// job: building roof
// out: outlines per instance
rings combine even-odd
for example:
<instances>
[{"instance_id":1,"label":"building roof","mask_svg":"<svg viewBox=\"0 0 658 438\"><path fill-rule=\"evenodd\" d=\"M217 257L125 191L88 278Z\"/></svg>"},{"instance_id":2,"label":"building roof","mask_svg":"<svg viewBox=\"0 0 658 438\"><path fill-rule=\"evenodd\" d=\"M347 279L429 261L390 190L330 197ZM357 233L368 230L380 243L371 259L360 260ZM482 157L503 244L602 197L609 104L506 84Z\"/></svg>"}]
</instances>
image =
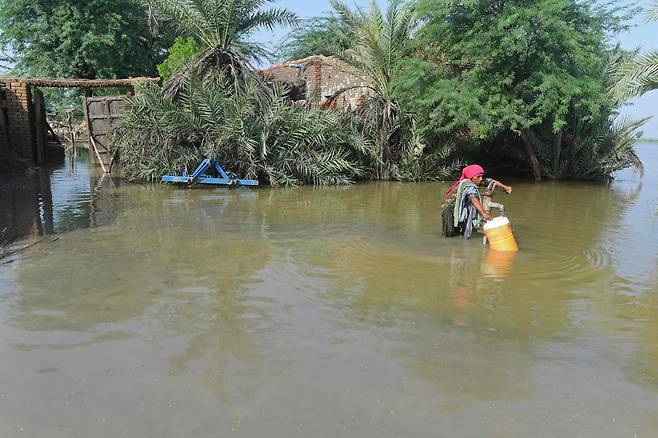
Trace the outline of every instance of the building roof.
<instances>
[{"instance_id":1,"label":"building roof","mask_svg":"<svg viewBox=\"0 0 658 438\"><path fill-rule=\"evenodd\" d=\"M260 71L264 73L269 71L284 68L289 68L296 65L306 66L314 64L328 65L332 65L336 66L341 65L345 65L346 63L338 58L331 56L317 55L313 55L308 57L296 60L286 61L288 62L273 65Z\"/></svg>"}]
</instances>

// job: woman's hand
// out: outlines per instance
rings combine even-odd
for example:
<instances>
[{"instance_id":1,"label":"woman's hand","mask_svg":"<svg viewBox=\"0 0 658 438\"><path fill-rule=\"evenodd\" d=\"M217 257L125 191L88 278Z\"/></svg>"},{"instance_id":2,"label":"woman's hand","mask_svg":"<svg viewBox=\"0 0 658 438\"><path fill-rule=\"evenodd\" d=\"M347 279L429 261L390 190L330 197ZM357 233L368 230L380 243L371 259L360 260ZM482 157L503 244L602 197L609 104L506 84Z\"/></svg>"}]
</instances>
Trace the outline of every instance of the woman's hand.
<instances>
[{"instance_id":1,"label":"woman's hand","mask_svg":"<svg viewBox=\"0 0 658 438\"><path fill-rule=\"evenodd\" d=\"M485 221L490 221L491 219L491 214L488 212L483 210L482 215Z\"/></svg>"},{"instance_id":2,"label":"woman's hand","mask_svg":"<svg viewBox=\"0 0 658 438\"><path fill-rule=\"evenodd\" d=\"M512 188L511 186L507 186L500 182L496 180L493 180L494 184L494 188L498 188L504 191L508 194L509 194L512 192Z\"/></svg>"}]
</instances>

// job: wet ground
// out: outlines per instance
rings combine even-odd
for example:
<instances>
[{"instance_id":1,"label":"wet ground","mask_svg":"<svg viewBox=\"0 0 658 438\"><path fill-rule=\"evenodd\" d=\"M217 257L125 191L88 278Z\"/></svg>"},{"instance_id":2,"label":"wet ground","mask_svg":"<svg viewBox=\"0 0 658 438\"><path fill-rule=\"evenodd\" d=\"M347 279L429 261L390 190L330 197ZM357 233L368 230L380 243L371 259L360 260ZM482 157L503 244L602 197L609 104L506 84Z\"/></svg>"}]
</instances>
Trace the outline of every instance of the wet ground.
<instances>
[{"instance_id":1,"label":"wet ground","mask_svg":"<svg viewBox=\"0 0 658 438\"><path fill-rule=\"evenodd\" d=\"M442 239L439 208L447 184L372 183L348 187L250 190L184 189L158 185L132 185L91 171L83 159L0 188L0 229L7 227L21 245L40 242L0 264L0 437L182 437L250 436L295 437L559 436L580 437L658 436L658 146L643 143L638 149L647 169L644 177L623 171L612 186L573 182L513 183L514 194L495 198L505 204L522 251L512 257L489 253L480 240Z\"/></svg>"}]
</instances>

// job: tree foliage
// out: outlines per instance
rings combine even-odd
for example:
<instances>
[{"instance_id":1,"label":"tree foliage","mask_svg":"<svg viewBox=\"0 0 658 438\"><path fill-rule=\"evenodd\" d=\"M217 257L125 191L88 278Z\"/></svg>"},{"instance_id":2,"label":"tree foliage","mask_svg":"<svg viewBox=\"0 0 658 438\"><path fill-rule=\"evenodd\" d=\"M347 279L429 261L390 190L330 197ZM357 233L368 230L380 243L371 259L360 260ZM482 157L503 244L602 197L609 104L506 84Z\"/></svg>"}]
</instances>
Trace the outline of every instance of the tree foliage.
<instances>
[{"instance_id":1,"label":"tree foliage","mask_svg":"<svg viewBox=\"0 0 658 438\"><path fill-rule=\"evenodd\" d=\"M337 2L336 7L342 15L342 25L358 43L342 54L344 59L368 75L373 84L367 86L372 95L358 113L341 110L328 110L312 106L296 106L288 97L289 90L280 84L265 84L251 69L248 57L258 54L258 48L243 40L239 31L228 44L212 38L236 31L218 17L234 10L219 8L220 2L202 1L184 5L168 0L168 17L178 16L179 30L186 28L185 15L197 25L186 34L203 45L201 53L171 80L177 82L176 93L161 93L157 87L147 85L127 101L129 109L116 135L124 169L129 178L140 180L159 180L164 173L183 170L190 173L204 157L218 159L224 166L242 177L253 178L274 185L323 184L344 184L361 179L417 178L424 171L443 172L440 176L447 176L448 171L430 160L421 163L417 158L423 150L414 129L413 119L390 100L389 78L396 73L400 60L409 52L408 43L413 22L409 13L400 8L399 2L394 2L384 16L377 9L357 17ZM286 14L274 12L256 16L249 23L256 23L264 17L273 18L272 25ZM263 2L242 1L250 7ZM207 23L203 23L202 12L209 14Z\"/></svg>"},{"instance_id":2,"label":"tree foliage","mask_svg":"<svg viewBox=\"0 0 658 438\"><path fill-rule=\"evenodd\" d=\"M286 9L279 8L263 9L275 0L197 0L193 1L179 0L152 0L151 4L157 19L155 23L159 26L169 26L181 36L193 38L200 46L200 52L166 83L165 90L170 96L177 96L188 79L193 76L203 77L213 70L225 73L233 79L236 92L241 92L245 77L249 75L253 81L258 78L252 74L252 64L267 57L267 52L261 44L249 40L249 35L259 29L271 29L280 25L295 25L298 20L294 13Z\"/></svg>"},{"instance_id":3,"label":"tree foliage","mask_svg":"<svg viewBox=\"0 0 658 438\"><path fill-rule=\"evenodd\" d=\"M11 65L11 74L17 75L92 79L101 78L107 79L156 75L156 65L162 61L164 50L173 40L167 32L155 39L150 35L147 23L147 6L142 0L99 0L77 1L51 0L0 0L0 46L4 55L1 59ZM75 107L77 115L81 115L80 98L84 91L77 89L43 89L49 111L64 118L64 108ZM118 90L109 90L114 94Z\"/></svg>"},{"instance_id":4,"label":"tree foliage","mask_svg":"<svg viewBox=\"0 0 658 438\"><path fill-rule=\"evenodd\" d=\"M277 52L277 59L284 61L302 59L314 55L319 55L330 56L341 50L345 50L353 46L356 42L354 36L340 19L335 14L323 17L314 17L304 21L302 24L291 31L284 40L280 48Z\"/></svg>"},{"instance_id":5,"label":"tree foliage","mask_svg":"<svg viewBox=\"0 0 658 438\"><path fill-rule=\"evenodd\" d=\"M72 77L93 79L151 75L155 74L155 65L161 61L162 48L161 41L150 38L146 17L146 8L143 2L136 0L90 0L82 1L48 0L1 0L0 5L0 44L15 66L15 73L36 76ZM166 48L171 41L164 41Z\"/></svg>"},{"instance_id":6,"label":"tree foliage","mask_svg":"<svg viewBox=\"0 0 658 438\"><path fill-rule=\"evenodd\" d=\"M403 60L410 56L412 49L412 33L416 23L411 10L405 7L400 0L391 0L385 12L381 11L376 2L372 0L368 10L359 9L354 11L337 0L332 0L331 4L340 19L342 27L346 30L353 42L347 50L336 52L337 56L355 69L356 73L365 77L368 85L364 86L350 87L337 91L331 99L335 99L344 93L355 88L363 88L367 93L366 101L356 111L364 121L366 132L376 145L379 158L377 169L377 179L383 180L394 179L417 179L444 176L449 172L446 167L440 167L441 173L434 175L427 175L422 170L437 166L425 166L418 163L424 153L424 145L415 127L415 119L392 95L392 81L400 72Z\"/></svg>"},{"instance_id":7,"label":"tree foliage","mask_svg":"<svg viewBox=\"0 0 658 438\"><path fill-rule=\"evenodd\" d=\"M167 81L187 63L195 57L200 51L199 45L196 42L192 37L180 37L180 36L175 39L174 43L167 52L167 56L162 63L157 66L158 73L163 81Z\"/></svg>"},{"instance_id":8,"label":"tree foliage","mask_svg":"<svg viewBox=\"0 0 658 438\"><path fill-rule=\"evenodd\" d=\"M158 179L166 171L194 166L206 156L217 158L242 176L257 177L272 184L345 183L359 179L410 179L446 178L454 168L455 158L491 159L514 168L524 168L538 180L543 177L598 179L626 166L641 167L633 150L640 121L614 122L619 102L658 87L658 53L632 56L610 46L610 36L624 27L625 12L582 0L390 0L384 12L371 0L369 9L352 10L338 0L332 0L334 15L309 20L291 33L278 54L282 59L301 58L314 54L337 55L366 80L366 85L339 90L334 99L356 87L367 91L367 98L355 113L294 106L286 97L286 88L266 84L253 66L270 56L263 46L249 39L255 30L298 24L296 15L283 8L268 8L275 0L76 0L0 0L0 44L17 74L85 78L112 78L155 74L155 67L167 81L162 93L150 85L129 100L129 111L118 134L127 173L133 179ZM59 93L62 105L76 95ZM653 6L648 21L658 18L658 6Z\"/></svg>"},{"instance_id":9,"label":"tree foliage","mask_svg":"<svg viewBox=\"0 0 658 438\"><path fill-rule=\"evenodd\" d=\"M579 176L556 168L572 169L579 140L573 127L578 123L605 126L612 115L612 104L605 95L606 79L604 73L610 50L607 44L607 35L621 27L622 18L604 9L596 9L588 3L572 0L529 0L455 2L447 0L417 0L417 14L424 20L415 40L417 59L407 63L407 75L396 84L399 95L417 109L422 118L424 132L431 136L446 136L468 140L481 150L488 147L502 155L525 163L537 181L544 175Z\"/></svg>"},{"instance_id":10,"label":"tree foliage","mask_svg":"<svg viewBox=\"0 0 658 438\"><path fill-rule=\"evenodd\" d=\"M209 157L220 161L225 168L244 178L257 178L263 183L275 185L324 184L348 184L355 180L370 177L372 164L376 159L372 152L372 145L358 132L356 119L350 113L339 111L323 111L316 107L296 107L287 97L287 90L279 84L267 89L264 99L261 85L247 79L242 93L236 94L231 79L224 75L202 79L188 79L179 98L175 100L163 95L157 86L143 85L135 96L127 100L128 111L116 133L116 142L121 151L122 166L129 179L159 181L162 175L183 170L191 173L202 160Z\"/></svg>"}]
</instances>

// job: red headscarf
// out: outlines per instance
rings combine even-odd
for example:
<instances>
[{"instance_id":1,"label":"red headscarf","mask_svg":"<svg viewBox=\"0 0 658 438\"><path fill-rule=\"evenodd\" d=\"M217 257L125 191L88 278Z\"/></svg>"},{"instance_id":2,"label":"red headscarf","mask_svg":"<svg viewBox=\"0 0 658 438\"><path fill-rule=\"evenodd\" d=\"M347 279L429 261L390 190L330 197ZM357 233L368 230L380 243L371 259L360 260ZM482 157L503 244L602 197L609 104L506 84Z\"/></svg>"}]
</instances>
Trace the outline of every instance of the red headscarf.
<instances>
[{"instance_id":1,"label":"red headscarf","mask_svg":"<svg viewBox=\"0 0 658 438\"><path fill-rule=\"evenodd\" d=\"M481 166L477 165L469 165L463 169L460 179L453 184L450 188L445 194L446 197L450 195L457 186L458 186L460 182L466 179L470 179L479 174L484 174L485 172Z\"/></svg>"}]
</instances>

